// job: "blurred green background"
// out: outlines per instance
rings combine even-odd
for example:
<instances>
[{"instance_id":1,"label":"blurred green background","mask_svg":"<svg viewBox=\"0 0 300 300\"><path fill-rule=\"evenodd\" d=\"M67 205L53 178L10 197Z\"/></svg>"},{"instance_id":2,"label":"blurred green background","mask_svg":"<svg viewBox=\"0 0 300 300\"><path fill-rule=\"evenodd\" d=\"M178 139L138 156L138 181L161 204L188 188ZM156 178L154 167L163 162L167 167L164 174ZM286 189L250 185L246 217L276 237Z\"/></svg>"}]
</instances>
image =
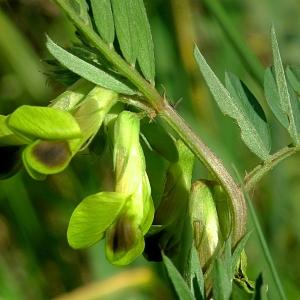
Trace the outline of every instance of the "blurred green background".
<instances>
[{"instance_id":1,"label":"blurred green background","mask_svg":"<svg viewBox=\"0 0 300 300\"><path fill-rule=\"evenodd\" d=\"M83 154L78 155L63 173L49 177L45 182L34 182L23 170L11 178L0 182L0 299L108 299L174 299L173 294L163 276L164 271L161 265L149 263L142 257L126 269L110 266L105 260L102 242L85 251L74 251L68 245L66 239L67 224L72 211L84 196L99 191L109 177L108 166L104 158ZM198 71L192 56L193 46L196 42L212 67L223 81L225 70L233 72L246 81L264 105L261 88L252 77L232 46L218 23L201 0L145 0L151 24L155 46L157 75L156 86L173 102L177 109L206 142L225 162L231 170L235 166L243 176L259 162L240 141L238 128L227 118L221 115L210 95ZM74 29L53 3L47 0L0 0L0 114L8 114L21 104L47 105L48 101L66 88L46 78L47 66L42 60L49 57L45 47L45 34L49 35L61 45L66 46L75 41ZM300 299L300 157L297 155L283 162L259 184L252 196L276 265L289 299ZM222 4L228 17L247 44L265 67L271 65L271 53L269 35L271 23L275 24L283 59L286 64L300 65L300 6L298 0L222 0ZM269 299L277 299L276 290L273 286L256 237L254 233L247 246L249 277L254 278L263 270L269 285ZM273 132L273 151L289 143L288 137L275 121L269 110L265 110ZM195 169L195 178L209 176L200 164ZM67 294L78 287L77 293Z\"/></svg>"}]
</instances>

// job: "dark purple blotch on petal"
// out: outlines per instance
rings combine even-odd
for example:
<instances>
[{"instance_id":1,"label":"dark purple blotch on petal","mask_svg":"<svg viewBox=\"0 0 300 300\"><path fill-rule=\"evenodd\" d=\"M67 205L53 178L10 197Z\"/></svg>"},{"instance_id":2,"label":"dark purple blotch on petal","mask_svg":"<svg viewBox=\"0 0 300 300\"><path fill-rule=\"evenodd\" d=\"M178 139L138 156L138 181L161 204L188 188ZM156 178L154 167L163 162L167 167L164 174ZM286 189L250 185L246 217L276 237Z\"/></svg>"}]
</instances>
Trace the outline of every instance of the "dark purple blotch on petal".
<instances>
[{"instance_id":1,"label":"dark purple blotch on petal","mask_svg":"<svg viewBox=\"0 0 300 300\"><path fill-rule=\"evenodd\" d=\"M71 152L68 143L65 141L41 141L32 149L32 153L36 159L45 165L51 168L54 168L62 165L66 163L69 159L71 155Z\"/></svg>"}]
</instances>

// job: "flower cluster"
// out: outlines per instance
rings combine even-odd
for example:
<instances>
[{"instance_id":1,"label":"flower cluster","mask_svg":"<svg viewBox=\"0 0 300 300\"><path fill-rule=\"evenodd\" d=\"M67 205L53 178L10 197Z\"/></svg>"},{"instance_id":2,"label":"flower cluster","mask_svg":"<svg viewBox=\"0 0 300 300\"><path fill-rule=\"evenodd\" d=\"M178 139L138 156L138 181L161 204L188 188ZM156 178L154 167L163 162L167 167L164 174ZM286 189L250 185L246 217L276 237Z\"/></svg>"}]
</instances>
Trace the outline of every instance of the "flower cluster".
<instances>
[{"instance_id":1,"label":"flower cluster","mask_svg":"<svg viewBox=\"0 0 300 300\"><path fill-rule=\"evenodd\" d=\"M128 111L124 111L119 114L114 123L113 138L113 157L115 176L115 192L102 192L88 196L80 203L74 211L70 220L67 234L69 243L73 248L85 248L106 237L106 255L108 260L112 263L118 265L127 265L143 252L144 248L144 236L147 232L152 224L154 212L154 208L151 196L151 189L146 170L143 152L139 141L140 121L136 114Z\"/></svg>"}]
</instances>

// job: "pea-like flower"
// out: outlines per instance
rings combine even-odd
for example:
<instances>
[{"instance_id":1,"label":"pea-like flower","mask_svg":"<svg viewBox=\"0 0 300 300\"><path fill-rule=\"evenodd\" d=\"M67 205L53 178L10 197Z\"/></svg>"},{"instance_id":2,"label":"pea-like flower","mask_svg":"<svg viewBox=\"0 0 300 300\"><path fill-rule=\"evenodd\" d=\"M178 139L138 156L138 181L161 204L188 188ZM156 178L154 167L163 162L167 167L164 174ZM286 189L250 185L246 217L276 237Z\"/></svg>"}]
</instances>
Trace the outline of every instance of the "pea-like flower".
<instances>
[{"instance_id":1,"label":"pea-like flower","mask_svg":"<svg viewBox=\"0 0 300 300\"><path fill-rule=\"evenodd\" d=\"M52 102L51 107L42 107L25 105L18 107L9 117L1 116L0 121L0 146L18 146L24 148L22 152L22 160L25 167L29 174L35 179L43 179L46 175L58 173L65 169L74 155L92 139L100 127L105 116L115 103L117 98L116 93L97 86L91 89L91 85L87 82L80 82L65 92Z\"/></svg>"},{"instance_id":2,"label":"pea-like flower","mask_svg":"<svg viewBox=\"0 0 300 300\"><path fill-rule=\"evenodd\" d=\"M138 257L144 250L144 236L150 228L153 219L154 209L151 194L150 184L147 176L143 152L139 140L140 122L138 116L132 112L124 111L118 115L114 125L113 144L113 159L115 175L115 192L102 192L89 196L82 201L74 211L70 220L68 231L68 240L70 245L74 248L82 248L90 246L105 237L106 239L106 255L108 260L115 265L125 265L130 263Z\"/></svg>"}]
</instances>

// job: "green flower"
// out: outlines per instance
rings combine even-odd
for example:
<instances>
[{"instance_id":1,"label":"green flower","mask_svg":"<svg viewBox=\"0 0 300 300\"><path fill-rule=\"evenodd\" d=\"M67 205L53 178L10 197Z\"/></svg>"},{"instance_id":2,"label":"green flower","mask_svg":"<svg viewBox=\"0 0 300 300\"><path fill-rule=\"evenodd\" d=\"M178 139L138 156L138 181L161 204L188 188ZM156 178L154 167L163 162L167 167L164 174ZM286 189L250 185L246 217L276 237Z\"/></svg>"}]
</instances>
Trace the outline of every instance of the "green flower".
<instances>
[{"instance_id":1,"label":"green flower","mask_svg":"<svg viewBox=\"0 0 300 300\"><path fill-rule=\"evenodd\" d=\"M99 129L105 116L113 105L116 103L117 94L97 86L91 90L91 85L86 82L79 82L54 100L51 107L42 107L25 105L18 108L9 116L1 116L0 121L0 146L13 145L20 145L24 147L22 154L23 164L30 175L35 179L43 179L46 175L58 173L65 169L74 155L89 143ZM88 91L87 95L83 94Z\"/></svg>"},{"instance_id":2,"label":"green flower","mask_svg":"<svg viewBox=\"0 0 300 300\"><path fill-rule=\"evenodd\" d=\"M113 156L115 176L116 177L115 192L103 192L89 196L82 201L73 212L68 229L68 240L70 245L74 248L85 248L106 237L106 255L108 260L115 265L125 265L130 263L138 257L144 250L144 236L150 228L153 219L154 209L151 194L150 184L146 173L144 157L139 140L140 121L136 114L124 110L117 118L114 125L113 142Z\"/></svg>"}]
</instances>

